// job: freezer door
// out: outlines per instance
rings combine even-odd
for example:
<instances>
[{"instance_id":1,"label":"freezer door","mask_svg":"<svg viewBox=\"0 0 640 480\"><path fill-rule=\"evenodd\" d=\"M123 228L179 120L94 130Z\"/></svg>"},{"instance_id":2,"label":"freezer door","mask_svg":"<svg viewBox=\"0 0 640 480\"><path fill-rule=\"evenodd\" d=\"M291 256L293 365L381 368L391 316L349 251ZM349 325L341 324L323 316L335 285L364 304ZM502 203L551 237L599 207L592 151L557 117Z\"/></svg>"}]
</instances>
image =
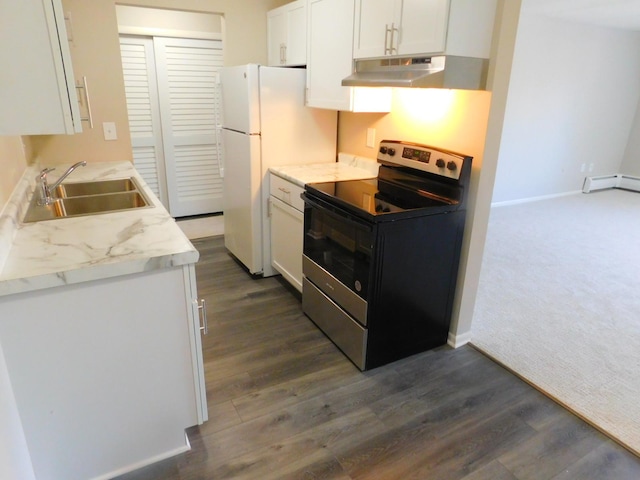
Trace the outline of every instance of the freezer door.
<instances>
[{"instance_id":1,"label":"freezer door","mask_svg":"<svg viewBox=\"0 0 640 480\"><path fill-rule=\"evenodd\" d=\"M262 247L261 171L260 166L260 136L244 134L222 128L222 136L225 158L224 195L224 229L225 247L254 274L261 273L263 268Z\"/></svg>"},{"instance_id":2,"label":"freezer door","mask_svg":"<svg viewBox=\"0 0 640 480\"><path fill-rule=\"evenodd\" d=\"M225 67L220 70L220 76L222 100L222 127L244 133L255 134L260 134L259 66L254 64L238 66Z\"/></svg>"}]
</instances>

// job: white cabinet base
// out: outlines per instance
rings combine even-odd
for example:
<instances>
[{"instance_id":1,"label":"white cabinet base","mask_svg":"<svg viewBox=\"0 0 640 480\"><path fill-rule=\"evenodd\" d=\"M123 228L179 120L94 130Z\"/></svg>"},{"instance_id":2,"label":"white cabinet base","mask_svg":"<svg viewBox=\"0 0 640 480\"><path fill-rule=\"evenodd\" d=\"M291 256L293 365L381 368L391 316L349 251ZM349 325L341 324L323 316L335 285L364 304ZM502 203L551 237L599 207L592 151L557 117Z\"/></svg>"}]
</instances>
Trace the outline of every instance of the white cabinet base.
<instances>
[{"instance_id":1,"label":"white cabinet base","mask_svg":"<svg viewBox=\"0 0 640 480\"><path fill-rule=\"evenodd\" d=\"M191 284L193 264L4 297L0 298L0 340L36 479L82 479L107 478L189 449L185 428L206 421L206 403L202 406L204 378L196 360L202 365L199 331L190 294L195 290L195 283Z\"/></svg>"},{"instance_id":2,"label":"white cabinet base","mask_svg":"<svg viewBox=\"0 0 640 480\"><path fill-rule=\"evenodd\" d=\"M271 196L271 228L272 266L290 283L299 291L302 292L302 258L304 227L304 216L302 212Z\"/></svg>"}]
</instances>

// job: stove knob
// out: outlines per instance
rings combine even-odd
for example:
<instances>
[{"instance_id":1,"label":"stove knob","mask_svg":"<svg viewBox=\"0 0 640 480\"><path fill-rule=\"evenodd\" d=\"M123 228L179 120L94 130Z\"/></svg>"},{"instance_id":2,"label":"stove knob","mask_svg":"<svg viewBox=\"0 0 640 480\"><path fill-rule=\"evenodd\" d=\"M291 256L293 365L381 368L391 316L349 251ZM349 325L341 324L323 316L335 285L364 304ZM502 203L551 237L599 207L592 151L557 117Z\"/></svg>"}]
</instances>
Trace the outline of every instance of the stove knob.
<instances>
[{"instance_id":1,"label":"stove knob","mask_svg":"<svg viewBox=\"0 0 640 480\"><path fill-rule=\"evenodd\" d=\"M386 154L387 152L387 147L383 146L381 146L379 150L380 153L382 154Z\"/></svg>"},{"instance_id":2,"label":"stove knob","mask_svg":"<svg viewBox=\"0 0 640 480\"><path fill-rule=\"evenodd\" d=\"M396 152L397 151L393 148L388 148L388 153L390 156L394 156Z\"/></svg>"},{"instance_id":3,"label":"stove knob","mask_svg":"<svg viewBox=\"0 0 640 480\"><path fill-rule=\"evenodd\" d=\"M436 161L436 166L439 168L444 168L445 166L445 161L441 158Z\"/></svg>"},{"instance_id":4,"label":"stove knob","mask_svg":"<svg viewBox=\"0 0 640 480\"><path fill-rule=\"evenodd\" d=\"M457 164L453 161L449 161L447 164L447 169L451 171L455 171L457 168Z\"/></svg>"}]
</instances>

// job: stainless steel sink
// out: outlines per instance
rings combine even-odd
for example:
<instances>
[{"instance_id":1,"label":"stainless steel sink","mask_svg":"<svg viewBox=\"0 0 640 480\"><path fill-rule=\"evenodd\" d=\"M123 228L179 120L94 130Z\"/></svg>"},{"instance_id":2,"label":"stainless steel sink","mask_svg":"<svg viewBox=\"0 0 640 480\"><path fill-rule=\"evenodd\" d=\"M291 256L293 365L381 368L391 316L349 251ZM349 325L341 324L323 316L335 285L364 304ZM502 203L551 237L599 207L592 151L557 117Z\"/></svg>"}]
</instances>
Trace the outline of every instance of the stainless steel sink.
<instances>
[{"instance_id":1,"label":"stainless steel sink","mask_svg":"<svg viewBox=\"0 0 640 480\"><path fill-rule=\"evenodd\" d=\"M62 183L53 191L53 195L57 198L65 198L81 196L106 194L111 193L134 191L139 190L137 185L132 178L119 179L98 181L66 183Z\"/></svg>"},{"instance_id":2,"label":"stainless steel sink","mask_svg":"<svg viewBox=\"0 0 640 480\"><path fill-rule=\"evenodd\" d=\"M134 178L61 184L54 191L55 200L49 205L38 205L38 194L34 194L24 219L25 223L87 215L93 215L153 206L139 187Z\"/></svg>"}]
</instances>

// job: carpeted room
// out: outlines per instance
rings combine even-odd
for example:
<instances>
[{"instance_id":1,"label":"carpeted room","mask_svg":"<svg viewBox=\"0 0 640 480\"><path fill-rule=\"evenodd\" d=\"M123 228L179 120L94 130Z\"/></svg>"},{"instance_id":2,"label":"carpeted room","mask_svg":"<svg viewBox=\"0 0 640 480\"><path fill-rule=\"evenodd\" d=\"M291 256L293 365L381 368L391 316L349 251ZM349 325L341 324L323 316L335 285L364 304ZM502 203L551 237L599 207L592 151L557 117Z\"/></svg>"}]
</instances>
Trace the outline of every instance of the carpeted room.
<instances>
[{"instance_id":1,"label":"carpeted room","mask_svg":"<svg viewBox=\"0 0 640 480\"><path fill-rule=\"evenodd\" d=\"M640 46L639 32L584 24L543 14L538 1L524 0L518 32L489 225L472 328L472 343L638 454L640 450L640 410L637 399L640 394L640 334L638 293L640 285L637 218L640 211L640 193L618 190L580 193L585 176L621 173L640 176L640 120L637 113L640 94L640 61L636 54Z\"/></svg>"}]
</instances>

